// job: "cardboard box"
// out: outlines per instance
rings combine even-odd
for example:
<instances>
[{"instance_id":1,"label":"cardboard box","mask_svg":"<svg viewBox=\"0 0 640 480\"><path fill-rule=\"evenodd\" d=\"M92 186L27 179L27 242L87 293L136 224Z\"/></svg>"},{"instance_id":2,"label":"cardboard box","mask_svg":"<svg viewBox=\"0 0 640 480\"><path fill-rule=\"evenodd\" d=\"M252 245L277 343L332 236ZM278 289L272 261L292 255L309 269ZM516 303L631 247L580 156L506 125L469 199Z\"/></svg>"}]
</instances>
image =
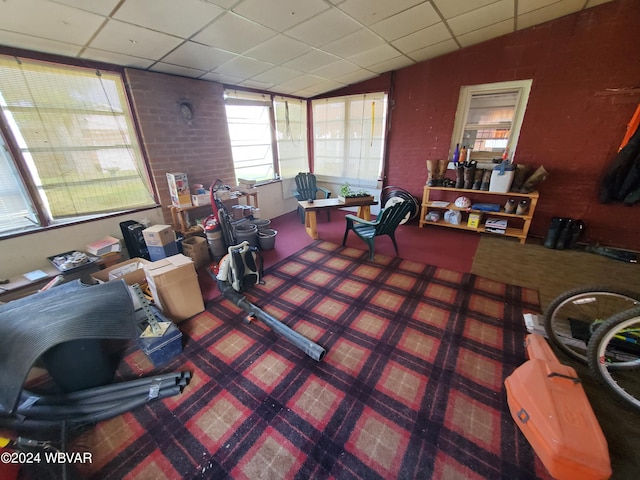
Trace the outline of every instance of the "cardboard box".
<instances>
[{"instance_id":1,"label":"cardboard box","mask_svg":"<svg viewBox=\"0 0 640 480\"><path fill-rule=\"evenodd\" d=\"M198 236L195 236L184 239L182 243L184 255L190 257L194 262L195 268L197 269L207 265L210 263L210 259L207 239Z\"/></svg>"},{"instance_id":2,"label":"cardboard box","mask_svg":"<svg viewBox=\"0 0 640 480\"><path fill-rule=\"evenodd\" d=\"M470 213L468 217L467 224L468 227L473 228L477 228L479 225L481 217L481 214L475 213Z\"/></svg>"},{"instance_id":3,"label":"cardboard box","mask_svg":"<svg viewBox=\"0 0 640 480\"><path fill-rule=\"evenodd\" d=\"M178 254L156 262L152 262L144 266L146 278L156 304L165 314L176 322L187 319L205 310L204 303L193 261L185 255Z\"/></svg>"},{"instance_id":4,"label":"cardboard box","mask_svg":"<svg viewBox=\"0 0 640 480\"><path fill-rule=\"evenodd\" d=\"M191 197L191 202L193 206L199 206L210 205L211 203L210 192L208 191L207 190L205 194L192 194Z\"/></svg>"},{"instance_id":5,"label":"cardboard box","mask_svg":"<svg viewBox=\"0 0 640 480\"><path fill-rule=\"evenodd\" d=\"M177 172L179 173L166 173L171 201L174 206L181 207L186 207L191 206L191 195L188 182L187 175L184 173Z\"/></svg>"},{"instance_id":6,"label":"cardboard box","mask_svg":"<svg viewBox=\"0 0 640 480\"><path fill-rule=\"evenodd\" d=\"M120 241L116 238L108 236L100 240L86 245L86 252L93 255L101 256L105 255L109 253L116 253L121 251L121 246Z\"/></svg>"},{"instance_id":7,"label":"cardboard box","mask_svg":"<svg viewBox=\"0 0 640 480\"><path fill-rule=\"evenodd\" d=\"M151 263L147 260L143 258L135 258L116 264L110 267L91 274L91 277L98 282L103 283L114 280L123 279L128 285L139 284L144 284L146 281L144 266Z\"/></svg>"},{"instance_id":8,"label":"cardboard box","mask_svg":"<svg viewBox=\"0 0 640 480\"><path fill-rule=\"evenodd\" d=\"M155 246L161 246L169 244L176 241L175 233L170 225L165 225L159 224L148 227L142 231L145 242L148 247Z\"/></svg>"},{"instance_id":9,"label":"cardboard box","mask_svg":"<svg viewBox=\"0 0 640 480\"><path fill-rule=\"evenodd\" d=\"M148 246L148 251L151 261L157 261L165 258L170 257L179 253L177 242L174 241L168 244L160 246Z\"/></svg>"}]
</instances>

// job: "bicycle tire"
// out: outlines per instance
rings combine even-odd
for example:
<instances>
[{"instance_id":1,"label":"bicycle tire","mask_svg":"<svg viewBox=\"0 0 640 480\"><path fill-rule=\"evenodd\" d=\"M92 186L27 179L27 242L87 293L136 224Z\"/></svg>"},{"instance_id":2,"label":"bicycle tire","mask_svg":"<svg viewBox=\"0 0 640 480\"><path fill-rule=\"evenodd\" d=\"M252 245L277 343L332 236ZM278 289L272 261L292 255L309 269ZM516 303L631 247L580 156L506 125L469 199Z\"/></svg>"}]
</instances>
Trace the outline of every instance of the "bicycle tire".
<instances>
[{"instance_id":1,"label":"bicycle tire","mask_svg":"<svg viewBox=\"0 0 640 480\"><path fill-rule=\"evenodd\" d=\"M572 358L586 364L588 343L598 325L615 314L635 307L640 305L640 294L629 290L601 285L579 287L565 292L554 299L546 310L544 322L544 327L550 341L562 351Z\"/></svg>"},{"instance_id":2,"label":"bicycle tire","mask_svg":"<svg viewBox=\"0 0 640 480\"><path fill-rule=\"evenodd\" d=\"M640 410L640 308L636 308L621 312L604 321L590 339L587 353L589 370L593 377L603 386L614 393L615 398L627 405Z\"/></svg>"}]
</instances>

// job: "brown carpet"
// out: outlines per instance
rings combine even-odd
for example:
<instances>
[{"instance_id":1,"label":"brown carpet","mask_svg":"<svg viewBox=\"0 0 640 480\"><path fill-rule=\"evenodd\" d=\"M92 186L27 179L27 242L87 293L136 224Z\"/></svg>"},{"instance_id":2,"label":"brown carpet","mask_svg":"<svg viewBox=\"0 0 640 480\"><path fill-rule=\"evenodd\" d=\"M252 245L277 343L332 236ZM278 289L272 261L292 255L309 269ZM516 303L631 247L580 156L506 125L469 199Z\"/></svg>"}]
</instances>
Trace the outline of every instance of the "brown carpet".
<instances>
[{"instance_id":1,"label":"brown carpet","mask_svg":"<svg viewBox=\"0 0 640 480\"><path fill-rule=\"evenodd\" d=\"M503 381L525 358L522 313L539 309L536 291L394 257L376 256L376 262L368 262L364 251L319 240L267 270L266 285L253 287L247 297L264 310L327 349L326 357L318 363L258 322L243 324L243 313L228 300L211 301L206 312L180 325L185 339L184 352L158 371L193 370L193 379L181 395L157 402L96 425L76 440L76 450L93 452L94 463L83 466L83 473L92 478L215 478L260 479L293 478L379 479L402 478L548 478L542 466L513 421L508 410ZM142 351L131 349L119 375L128 379L154 370Z\"/></svg>"}]
</instances>

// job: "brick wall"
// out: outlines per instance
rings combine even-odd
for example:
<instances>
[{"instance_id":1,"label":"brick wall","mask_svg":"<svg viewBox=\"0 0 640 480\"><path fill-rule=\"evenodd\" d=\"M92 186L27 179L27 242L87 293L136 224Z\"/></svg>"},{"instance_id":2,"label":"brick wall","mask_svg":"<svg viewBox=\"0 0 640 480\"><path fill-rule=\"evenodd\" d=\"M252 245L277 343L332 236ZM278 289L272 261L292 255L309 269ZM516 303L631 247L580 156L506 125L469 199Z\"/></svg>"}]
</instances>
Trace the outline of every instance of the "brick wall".
<instances>
[{"instance_id":1,"label":"brick wall","mask_svg":"<svg viewBox=\"0 0 640 480\"><path fill-rule=\"evenodd\" d=\"M152 177L159 194L166 222L171 218L167 208L170 203L166 172L183 172L187 174L190 185L201 183L207 188L218 178L228 184L235 185L235 177L221 84L158 73L127 69L126 76L134 112L137 118ZM184 100L193 106L193 118L189 122L182 117L179 106Z\"/></svg>"},{"instance_id":2,"label":"brick wall","mask_svg":"<svg viewBox=\"0 0 640 480\"><path fill-rule=\"evenodd\" d=\"M640 43L637 39L640 4L637 0L618 0L460 50L395 72L392 81L391 129L389 136L386 185L404 187L420 198L426 177L425 159L448 158L460 86L532 78L533 82L515 159L516 163L526 163L536 167L543 164L550 173L549 179L538 187L541 196L532 226L531 235L545 237L552 216L582 218L587 224L588 239L612 246L640 250L640 205L626 207L620 204L601 205L598 200L599 180L614 158L628 124L640 100ZM369 81L335 93L357 93L370 89Z\"/></svg>"}]
</instances>

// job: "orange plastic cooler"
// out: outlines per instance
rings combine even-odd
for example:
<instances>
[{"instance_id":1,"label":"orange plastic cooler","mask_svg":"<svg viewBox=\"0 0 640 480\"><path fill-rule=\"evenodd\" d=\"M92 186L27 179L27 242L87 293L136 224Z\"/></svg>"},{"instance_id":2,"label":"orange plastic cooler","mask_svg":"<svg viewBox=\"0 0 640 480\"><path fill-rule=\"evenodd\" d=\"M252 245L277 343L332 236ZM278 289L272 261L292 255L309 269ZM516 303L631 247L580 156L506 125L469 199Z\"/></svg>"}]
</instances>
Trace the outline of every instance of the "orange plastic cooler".
<instances>
[{"instance_id":1,"label":"orange plastic cooler","mask_svg":"<svg viewBox=\"0 0 640 480\"><path fill-rule=\"evenodd\" d=\"M531 445L551 475L557 480L574 479L578 480L597 479L607 479L612 475L607 443L575 370L560 363L542 335L532 334L527 336L526 343L529 360L515 370L505 381L508 403L512 417Z\"/></svg>"}]
</instances>

